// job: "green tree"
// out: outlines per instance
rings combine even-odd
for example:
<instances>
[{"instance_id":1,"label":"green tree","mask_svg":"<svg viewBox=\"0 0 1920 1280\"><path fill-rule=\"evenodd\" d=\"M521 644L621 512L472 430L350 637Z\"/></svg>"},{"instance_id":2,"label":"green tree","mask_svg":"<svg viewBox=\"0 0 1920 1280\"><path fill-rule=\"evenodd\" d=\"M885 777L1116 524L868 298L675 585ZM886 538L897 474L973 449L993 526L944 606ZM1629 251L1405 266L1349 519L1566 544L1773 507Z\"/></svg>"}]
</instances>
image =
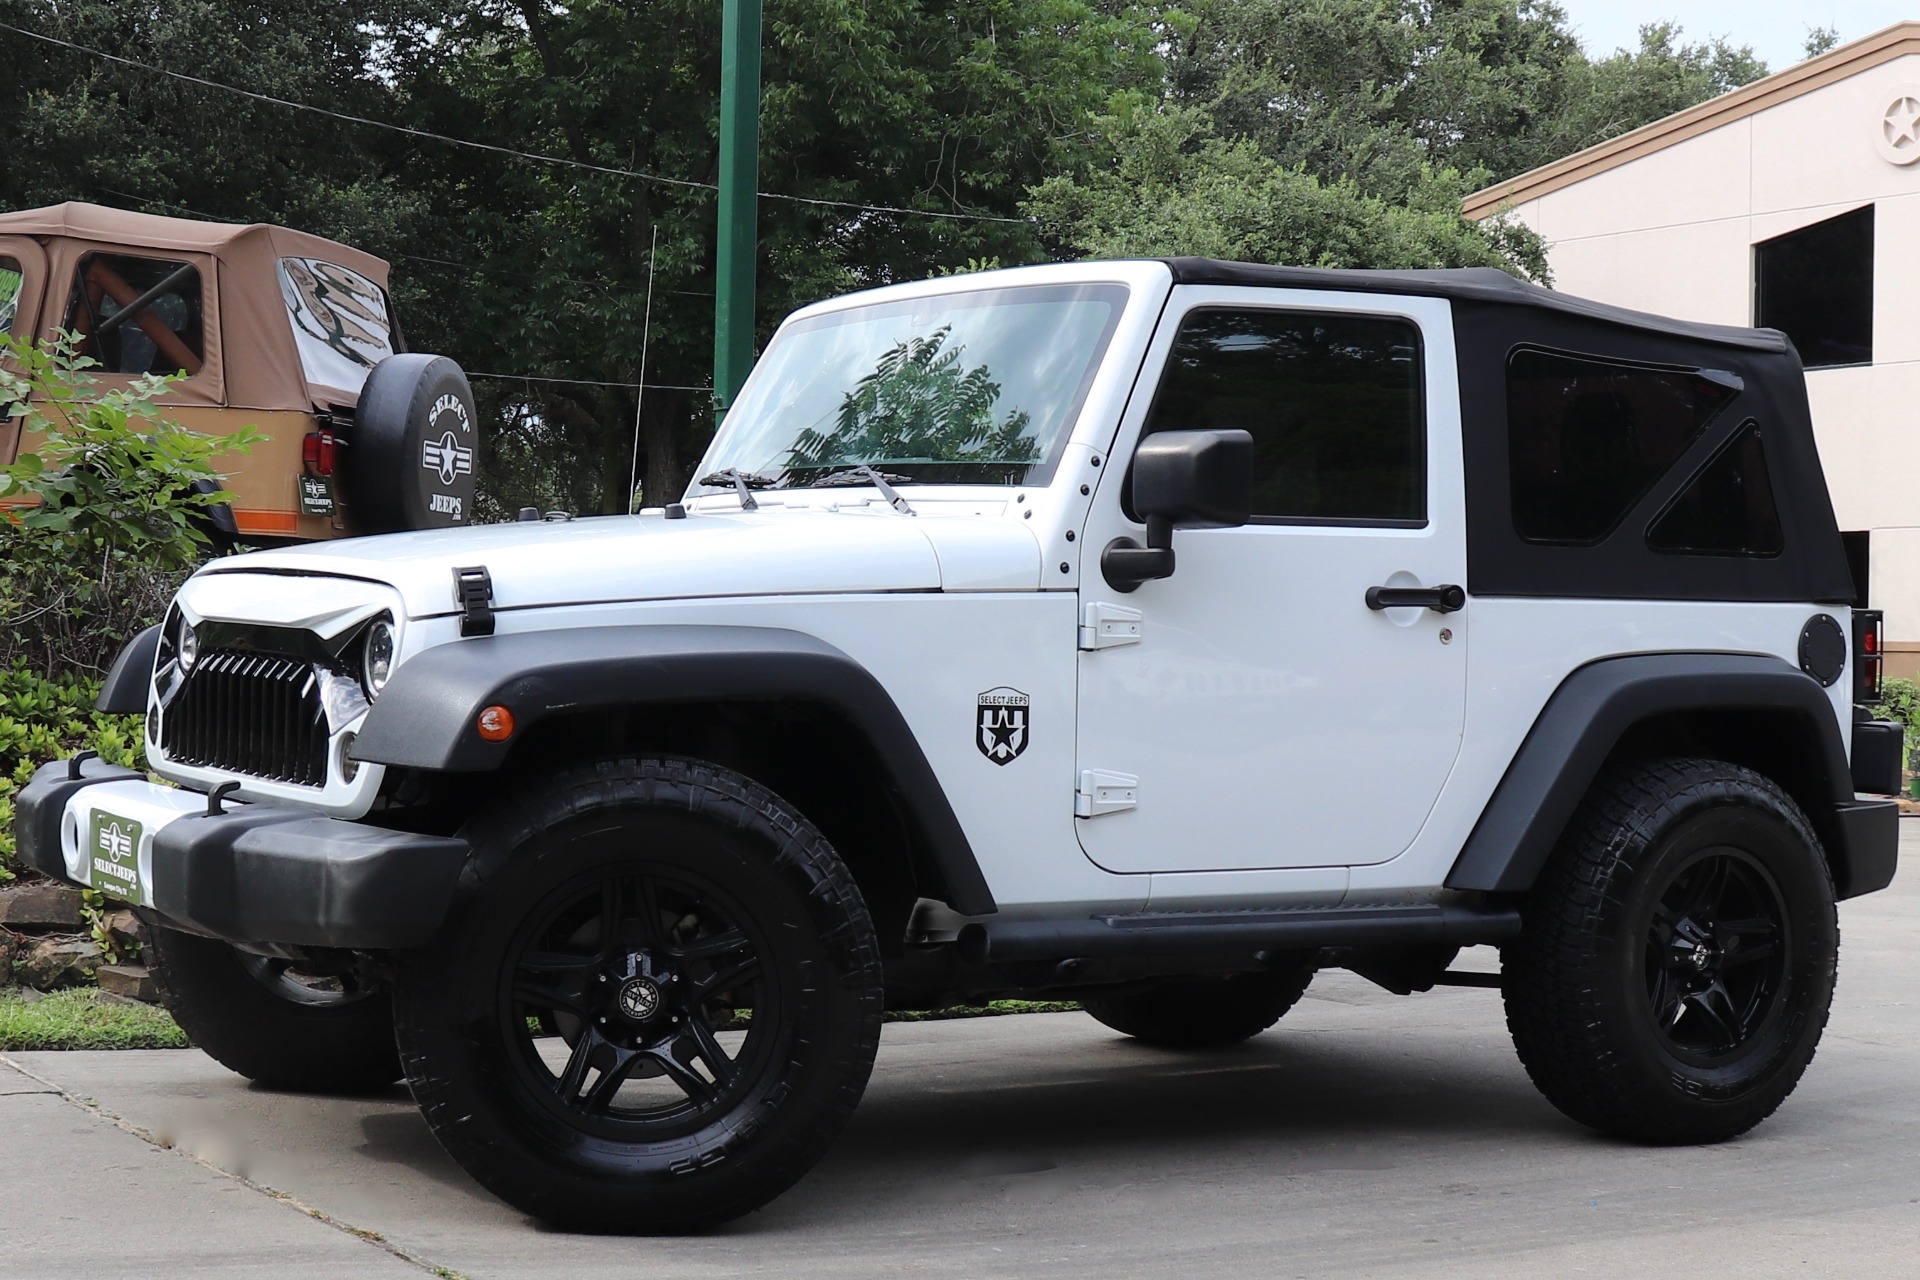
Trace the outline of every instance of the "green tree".
<instances>
[{"instance_id":1,"label":"green tree","mask_svg":"<svg viewBox=\"0 0 1920 1280\"><path fill-rule=\"evenodd\" d=\"M962 361L964 346L947 347L951 329L942 327L923 337L911 337L889 349L844 397L832 431L803 430L784 465L790 469L922 461L1008 463L1017 470L1040 458L1029 432L1031 415L1015 409L996 421L995 408L1002 389L984 365L968 368Z\"/></svg>"},{"instance_id":2,"label":"green tree","mask_svg":"<svg viewBox=\"0 0 1920 1280\"><path fill-rule=\"evenodd\" d=\"M1192 254L1300 266L1398 268L1497 266L1538 279L1545 276L1544 253L1539 239L1520 227L1499 222L1467 223L1459 212L1464 189L1457 174L1421 170L1415 187L1401 203L1367 194L1352 178L1323 179L1270 158L1251 140L1219 137L1206 113L1195 108L1169 107L1108 119L1102 132L1113 160L1082 177L1057 177L1037 187L1027 207L1048 235L1073 252L1101 258Z\"/></svg>"},{"instance_id":3,"label":"green tree","mask_svg":"<svg viewBox=\"0 0 1920 1280\"><path fill-rule=\"evenodd\" d=\"M794 198L760 201L759 321L763 332L795 305L850 288L924 277L932 267L989 258L1024 263L1042 255L1032 227L1015 219L1026 187L1083 162L1089 122L1124 85L1157 77L1155 11L1149 6L1069 0L769 0L765 21L760 188ZM714 420L702 387L710 372L714 201L709 190L422 147L408 172L431 196L436 234L482 263L417 330L478 369L627 384L638 382L651 259L652 313L647 355L648 391L639 409L640 469L649 501L678 491ZM707 183L717 171L718 0L667 0L643 5L587 0L563 6L522 0L456 6L428 40L400 52L397 82L424 126L596 164ZM570 505L603 510L625 505L637 414L632 387L505 383L490 389L503 425L492 448L496 472L507 457L568 476Z\"/></svg>"},{"instance_id":4,"label":"green tree","mask_svg":"<svg viewBox=\"0 0 1920 1280\"><path fill-rule=\"evenodd\" d=\"M1621 134L1749 83L1766 75L1769 69L1747 46L1735 46L1720 38L1697 44L1683 43L1681 30L1671 22L1642 26L1638 50L1621 50L1590 64L1584 74L1582 90L1544 140L1543 154L1524 167L1531 167Z\"/></svg>"},{"instance_id":5,"label":"green tree","mask_svg":"<svg viewBox=\"0 0 1920 1280\"><path fill-rule=\"evenodd\" d=\"M1170 103L1206 109L1223 137L1248 139L1273 160L1327 179L1350 177L1366 192L1394 200L1413 199L1430 171L1457 170L1470 187L1508 177L1704 100L1767 73L1749 49L1720 39L1686 45L1673 23L1643 28L1639 48L1594 59L1578 44L1563 10L1548 0L1199 0L1197 17L1169 47Z\"/></svg>"}]
</instances>

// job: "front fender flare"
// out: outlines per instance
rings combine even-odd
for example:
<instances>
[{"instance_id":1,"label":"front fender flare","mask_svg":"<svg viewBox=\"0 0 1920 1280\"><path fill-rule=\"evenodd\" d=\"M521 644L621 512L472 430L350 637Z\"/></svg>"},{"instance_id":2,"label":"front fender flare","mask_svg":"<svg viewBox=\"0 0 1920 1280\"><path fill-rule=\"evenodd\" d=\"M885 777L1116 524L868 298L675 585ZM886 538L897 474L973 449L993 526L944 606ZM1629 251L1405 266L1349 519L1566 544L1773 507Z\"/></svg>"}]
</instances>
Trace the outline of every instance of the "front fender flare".
<instances>
[{"instance_id":1,"label":"front fender flare","mask_svg":"<svg viewBox=\"0 0 1920 1280\"><path fill-rule=\"evenodd\" d=\"M501 767L511 744L487 742L477 733L476 718L484 707L501 704L512 712L518 732L552 715L597 709L704 702L798 701L825 706L856 727L873 747L889 787L946 883L949 905L968 916L994 913L995 904L959 821L914 735L884 687L852 657L818 638L786 629L704 625L663 625L580 628L476 638L436 646L403 663L370 710L351 751L359 761L434 771L483 772Z\"/></svg>"}]
</instances>

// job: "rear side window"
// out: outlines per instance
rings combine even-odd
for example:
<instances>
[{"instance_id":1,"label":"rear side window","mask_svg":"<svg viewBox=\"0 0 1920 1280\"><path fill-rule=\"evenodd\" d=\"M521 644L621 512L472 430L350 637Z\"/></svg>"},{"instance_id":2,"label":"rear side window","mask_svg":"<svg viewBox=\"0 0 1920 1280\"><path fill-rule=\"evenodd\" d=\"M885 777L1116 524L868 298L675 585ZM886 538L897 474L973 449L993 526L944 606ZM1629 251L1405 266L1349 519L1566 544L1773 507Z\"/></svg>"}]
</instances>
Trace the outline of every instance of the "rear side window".
<instances>
[{"instance_id":1,"label":"rear side window","mask_svg":"<svg viewBox=\"0 0 1920 1280\"><path fill-rule=\"evenodd\" d=\"M1251 309L1205 309L1188 314L1181 326L1142 434L1179 429L1246 429L1254 439L1253 522L1421 525L1425 520L1425 433L1419 334L1414 324L1399 318Z\"/></svg>"},{"instance_id":2,"label":"rear side window","mask_svg":"<svg viewBox=\"0 0 1920 1280\"><path fill-rule=\"evenodd\" d=\"M374 364L394 353L393 328L387 295L378 284L346 268L310 257L280 259L280 284L307 382L354 392L360 391Z\"/></svg>"},{"instance_id":3,"label":"rear side window","mask_svg":"<svg viewBox=\"0 0 1920 1280\"><path fill-rule=\"evenodd\" d=\"M1738 393L1738 380L1712 371L1663 369L1522 347L1508 358L1507 387L1512 512L1517 533L1528 542L1567 545L1593 545L1603 540Z\"/></svg>"},{"instance_id":4,"label":"rear side window","mask_svg":"<svg viewBox=\"0 0 1920 1280\"><path fill-rule=\"evenodd\" d=\"M1782 553L1784 541L1759 428L1750 420L1701 470L1649 528L1647 538L1649 547L1659 552L1767 557Z\"/></svg>"},{"instance_id":5,"label":"rear side window","mask_svg":"<svg viewBox=\"0 0 1920 1280\"><path fill-rule=\"evenodd\" d=\"M16 318L20 299L24 286L24 276L18 259L0 255L0 337L10 333Z\"/></svg>"},{"instance_id":6,"label":"rear side window","mask_svg":"<svg viewBox=\"0 0 1920 1280\"><path fill-rule=\"evenodd\" d=\"M163 259L93 253L80 259L64 327L81 335L79 353L97 360L105 372L125 374L194 374L200 371L205 354L202 285L199 271L189 264Z\"/></svg>"}]
</instances>

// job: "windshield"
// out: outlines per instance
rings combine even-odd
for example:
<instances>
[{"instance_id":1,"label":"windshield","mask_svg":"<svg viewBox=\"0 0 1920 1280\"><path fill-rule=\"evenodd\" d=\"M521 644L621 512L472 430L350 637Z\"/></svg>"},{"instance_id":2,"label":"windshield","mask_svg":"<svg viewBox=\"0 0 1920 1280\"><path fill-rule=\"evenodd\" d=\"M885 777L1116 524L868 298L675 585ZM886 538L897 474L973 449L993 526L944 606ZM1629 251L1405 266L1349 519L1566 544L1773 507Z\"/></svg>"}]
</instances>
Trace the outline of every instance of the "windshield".
<instances>
[{"instance_id":1,"label":"windshield","mask_svg":"<svg viewBox=\"0 0 1920 1280\"><path fill-rule=\"evenodd\" d=\"M1018 286L886 303L815 316L786 327L762 358L745 392L729 413L702 474L732 470L779 487L801 487L850 468L871 465L896 483L1012 485L1047 482L1123 309L1128 290L1115 284Z\"/></svg>"}]
</instances>

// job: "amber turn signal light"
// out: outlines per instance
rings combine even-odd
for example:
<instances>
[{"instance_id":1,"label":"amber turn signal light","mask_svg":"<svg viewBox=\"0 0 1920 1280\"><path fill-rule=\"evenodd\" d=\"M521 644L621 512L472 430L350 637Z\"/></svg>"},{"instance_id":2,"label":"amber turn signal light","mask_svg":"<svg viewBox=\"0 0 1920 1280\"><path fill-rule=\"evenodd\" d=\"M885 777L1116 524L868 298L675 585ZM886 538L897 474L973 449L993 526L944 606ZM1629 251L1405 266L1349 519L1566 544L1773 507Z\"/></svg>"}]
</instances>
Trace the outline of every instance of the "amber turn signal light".
<instances>
[{"instance_id":1,"label":"amber turn signal light","mask_svg":"<svg viewBox=\"0 0 1920 1280\"><path fill-rule=\"evenodd\" d=\"M477 732L483 740L491 742L503 742L512 735L515 725L513 715L505 706L491 705L481 711L476 720Z\"/></svg>"}]
</instances>

